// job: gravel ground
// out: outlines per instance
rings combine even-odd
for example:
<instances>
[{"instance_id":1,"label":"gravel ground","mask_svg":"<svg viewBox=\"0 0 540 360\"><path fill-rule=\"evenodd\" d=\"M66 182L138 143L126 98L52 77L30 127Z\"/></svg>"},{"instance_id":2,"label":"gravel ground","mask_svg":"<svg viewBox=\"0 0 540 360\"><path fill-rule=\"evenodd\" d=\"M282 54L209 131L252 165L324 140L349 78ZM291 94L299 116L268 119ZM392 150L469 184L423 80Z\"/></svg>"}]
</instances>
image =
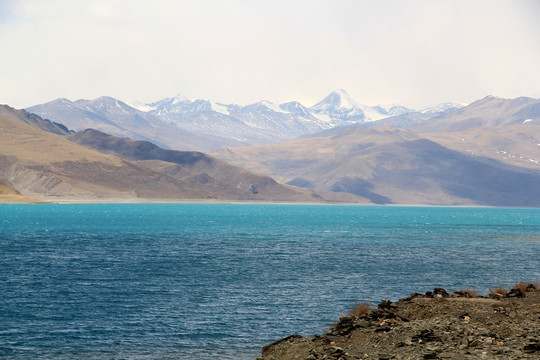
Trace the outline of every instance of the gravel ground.
<instances>
[{"instance_id":1,"label":"gravel ground","mask_svg":"<svg viewBox=\"0 0 540 360\"><path fill-rule=\"evenodd\" d=\"M344 316L322 336L305 337L293 335L263 347L262 354L257 360L279 360L300 359L304 360L333 359L487 359L540 359L540 286L531 284L520 284L508 292L501 289L485 297L477 296L475 292L465 290L448 294L444 289L438 288L424 294L414 294L395 303L384 300L374 310L361 305L348 316Z\"/></svg>"}]
</instances>

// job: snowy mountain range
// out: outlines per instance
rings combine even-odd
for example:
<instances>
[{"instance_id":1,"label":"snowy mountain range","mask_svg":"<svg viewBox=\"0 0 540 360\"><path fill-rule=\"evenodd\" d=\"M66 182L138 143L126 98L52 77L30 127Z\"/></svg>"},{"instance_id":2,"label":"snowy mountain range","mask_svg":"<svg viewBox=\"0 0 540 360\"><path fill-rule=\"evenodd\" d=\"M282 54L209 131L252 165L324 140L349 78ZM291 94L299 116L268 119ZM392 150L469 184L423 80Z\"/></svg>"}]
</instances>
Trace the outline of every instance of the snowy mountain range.
<instances>
[{"instance_id":1,"label":"snowy mountain range","mask_svg":"<svg viewBox=\"0 0 540 360\"><path fill-rule=\"evenodd\" d=\"M227 104L201 99L190 99L181 95L164 99L151 103L136 103L131 105L111 97L101 97L94 100L84 100L70 101L66 99L59 99L43 104L30 107L25 110L56 122L61 123L76 131L92 128L111 134L139 140L149 140L166 147L184 150L209 150L224 146L256 145L276 143L334 128L356 126L365 124L376 125L377 120L393 117L399 117L411 113L421 113L422 121L459 109L463 105L447 103L417 112L401 105L383 106L369 106L359 104L343 90L336 90L313 106L307 107L296 101L278 104L266 100L245 106Z\"/></svg>"}]
</instances>

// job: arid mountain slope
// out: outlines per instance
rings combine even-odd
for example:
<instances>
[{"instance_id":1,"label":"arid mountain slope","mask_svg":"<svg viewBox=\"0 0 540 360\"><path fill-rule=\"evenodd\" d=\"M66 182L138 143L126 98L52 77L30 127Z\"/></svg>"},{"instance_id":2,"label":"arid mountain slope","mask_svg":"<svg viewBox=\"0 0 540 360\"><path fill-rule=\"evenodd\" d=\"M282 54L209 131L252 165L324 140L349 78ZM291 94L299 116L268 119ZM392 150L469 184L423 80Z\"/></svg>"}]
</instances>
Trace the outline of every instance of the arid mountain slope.
<instances>
[{"instance_id":1,"label":"arid mountain slope","mask_svg":"<svg viewBox=\"0 0 540 360\"><path fill-rule=\"evenodd\" d=\"M456 111L446 115L440 116L410 127L410 129L417 133L435 133L458 132L473 128L515 125L531 122L535 124L540 124L540 100L525 97L521 97L513 99L506 99L488 96Z\"/></svg>"},{"instance_id":2,"label":"arid mountain slope","mask_svg":"<svg viewBox=\"0 0 540 360\"><path fill-rule=\"evenodd\" d=\"M540 126L531 122L523 124L502 126L498 127L490 127L474 128L456 132L440 134L434 133L426 133L420 135L447 147L468 154L476 156L488 157L509 164L517 166L540 170Z\"/></svg>"},{"instance_id":3,"label":"arid mountain slope","mask_svg":"<svg viewBox=\"0 0 540 360\"><path fill-rule=\"evenodd\" d=\"M38 199L22 196L18 191L11 186L0 180L0 203L32 203L39 202Z\"/></svg>"},{"instance_id":4,"label":"arid mountain slope","mask_svg":"<svg viewBox=\"0 0 540 360\"><path fill-rule=\"evenodd\" d=\"M119 199L161 198L168 199L205 199L215 197L211 193L163 174L158 173L113 156L103 154L75 144L60 136L42 130L34 126L26 124L20 119L21 113L15 111L0 116L0 179L16 189L24 195L46 200Z\"/></svg>"},{"instance_id":5,"label":"arid mountain slope","mask_svg":"<svg viewBox=\"0 0 540 360\"><path fill-rule=\"evenodd\" d=\"M0 117L4 117L15 118L27 124L37 127L41 129L55 134L62 135L66 135L70 134L70 130L65 126L61 124L44 119L34 114L28 112L24 110L18 110L11 107L7 105L0 105Z\"/></svg>"},{"instance_id":6,"label":"arid mountain slope","mask_svg":"<svg viewBox=\"0 0 540 360\"><path fill-rule=\"evenodd\" d=\"M0 180L0 195L20 195L20 193L12 187L4 182Z\"/></svg>"},{"instance_id":7,"label":"arid mountain slope","mask_svg":"<svg viewBox=\"0 0 540 360\"><path fill-rule=\"evenodd\" d=\"M50 122L25 112L5 107L4 115L0 117L0 125L2 146L0 150L0 179L20 190L23 194L47 200L70 201L74 200L93 201L147 201L203 200L207 201L240 200L303 202L335 201L340 202L368 202L351 194L317 193L311 190L280 184L266 176L260 176L199 152L186 152L166 150L146 141L135 141L105 134L95 130L87 130L80 133L63 133L64 137L56 135L56 128L49 128ZM28 126L28 118L33 119Z\"/></svg>"},{"instance_id":8,"label":"arid mountain slope","mask_svg":"<svg viewBox=\"0 0 540 360\"><path fill-rule=\"evenodd\" d=\"M365 197L376 203L387 204L481 205L514 206L540 206L540 173L531 169L517 168L492 159L470 155L447 148L427 139L422 138L407 130L352 128L334 136L298 140L267 146L223 149L215 155L231 163L276 177L280 181L296 185L319 189L348 192Z\"/></svg>"},{"instance_id":9,"label":"arid mountain slope","mask_svg":"<svg viewBox=\"0 0 540 360\"><path fill-rule=\"evenodd\" d=\"M389 107L360 105L343 90L336 90L309 109L296 101L280 104L275 104L265 100L245 106L222 103L200 99L189 99L181 95L164 99L151 103L131 106L119 100L109 97L102 97L92 100L84 100L70 101L66 99L59 99L26 109L41 116L63 123L77 132L91 128L118 136L126 136L138 140L148 140L162 147L168 147L173 149L206 151L224 146L244 146L276 143L337 126L356 124L389 116L401 114L412 111L402 106L394 105Z\"/></svg>"},{"instance_id":10,"label":"arid mountain slope","mask_svg":"<svg viewBox=\"0 0 540 360\"><path fill-rule=\"evenodd\" d=\"M311 201L324 200L317 196L298 188L280 184L268 176L261 176L229 164L214 157L198 152L188 152L163 149L149 142L143 141L135 141L110 135L91 129L69 135L68 139L84 146L106 153L115 155L128 160L135 161L140 165L166 174L189 184L202 187L215 194L221 199L238 200ZM352 197L348 201L359 200ZM337 201L337 196L333 196Z\"/></svg>"},{"instance_id":11,"label":"arid mountain slope","mask_svg":"<svg viewBox=\"0 0 540 360\"><path fill-rule=\"evenodd\" d=\"M151 114L140 111L116 99L104 96L93 100L84 100L70 101L66 99L58 99L45 104L33 106L26 110L45 118L53 119L76 131L80 131L90 128L96 129L116 136L129 137L139 140L149 140L163 147L179 149L198 149L217 148L222 142L216 139L204 138L163 120ZM217 133L215 138L219 139Z\"/></svg>"}]
</instances>

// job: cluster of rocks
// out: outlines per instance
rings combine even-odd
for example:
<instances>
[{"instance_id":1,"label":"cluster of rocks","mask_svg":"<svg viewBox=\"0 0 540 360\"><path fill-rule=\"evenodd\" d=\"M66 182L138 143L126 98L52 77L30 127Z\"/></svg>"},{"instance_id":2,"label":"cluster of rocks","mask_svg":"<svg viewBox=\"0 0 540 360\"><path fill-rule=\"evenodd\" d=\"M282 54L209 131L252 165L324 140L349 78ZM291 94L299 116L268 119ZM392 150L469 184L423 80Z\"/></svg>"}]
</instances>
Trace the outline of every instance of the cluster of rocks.
<instances>
[{"instance_id":1,"label":"cluster of rocks","mask_svg":"<svg viewBox=\"0 0 540 360\"><path fill-rule=\"evenodd\" d=\"M525 284L507 291L492 291L488 296L479 296L472 290L455 291L450 293L441 288L437 288L424 294L415 293L408 297L395 302L384 300L375 308L364 313L351 316L342 315L338 322L323 335L308 337L293 335L265 346L258 360L285 360L300 359L304 360L397 359L540 359L540 286L532 284Z\"/></svg>"}]
</instances>

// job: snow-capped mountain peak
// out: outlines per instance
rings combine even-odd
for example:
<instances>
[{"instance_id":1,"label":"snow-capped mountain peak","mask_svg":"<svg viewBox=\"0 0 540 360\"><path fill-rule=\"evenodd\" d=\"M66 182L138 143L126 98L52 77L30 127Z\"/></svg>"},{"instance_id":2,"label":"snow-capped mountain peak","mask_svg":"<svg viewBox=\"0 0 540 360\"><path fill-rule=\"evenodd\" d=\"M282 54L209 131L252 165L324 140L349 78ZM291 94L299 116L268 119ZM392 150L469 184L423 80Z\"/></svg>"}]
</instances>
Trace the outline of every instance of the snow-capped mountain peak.
<instances>
[{"instance_id":1,"label":"snow-capped mountain peak","mask_svg":"<svg viewBox=\"0 0 540 360\"><path fill-rule=\"evenodd\" d=\"M388 117L397 116L412 112L413 110L397 104L393 104L391 105L382 105L372 106L360 105L360 107L364 113L366 117L365 121L374 121L386 118Z\"/></svg>"},{"instance_id":2,"label":"snow-capped mountain peak","mask_svg":"<svg viewBox=\"0 0 540 360\"><path fill-rule=\"evenodd\" d=\"M117 99L107 96L103 96L97 98L93 100L85 100L81 99L74 102L85 108L90 111L99 111L109 113L128 113L134 110L132 106Z\"/></svg>"},{"instance_id":3,"label":"snow-capped mountain peak","mask_svg":"<svg viewBox=\"0 0 540 360\"><path fill-rule=\"evenodd\" d=\"M192 100L181 94L178 95L174 97L168 98L167 98L151 103L144 104L148 107L152 108L152 110L155 110L166 107L167 108L174 107L180 104L180 105L193 102L192 101Z\"/></svg>"},{"instance_id":4,"label":"snow-capped mountain peak","mask_svg":"<svg viewBox=\"0 0 540 360\"><path fill-rule=\"evenodd\" d=\"M154 107L139 101L134 101L136 102L131 102L127 104L140 111L144 112L148 112L156 109Z\"/></svg>"},{"instance_id":5,"label":"snow-capped mountain peak","mask_svg":"<svg viewBox=\"0 0 540 360\"><path fill-rule=\"evenodd\" d=\"M332 126L351 125L365 121L365 115L358 103L354 100L342 89L333 92L309 109L313 112L313 115L323 122L332 124Z\"/></svg>"},{"instance_id":6,"label":"snow-capped mountain peak","mask_svg":"<svg viewBox=\"0 0 540 360\"><path fill-rule=\"evenodd\" d=\"M428 114L443 113L454 111L462 108L466 106L465 104L450 102L446 102L437 105L433 107L427 108L421 111L420 112L424 114Z\"/></svg>"},{"instance_id":7,"label":"snow-capped mountain peak","mask_svg":"<svg viewBox=\"0 0 540 360\"><path fill-rule=\"evenodd\" d=\"M360 105L353 99L350 96L344 89L339 89L334 91L322 100L313 106L312 109L317 110L328 110L329 108L336 109L360 109Z\"/></svg>"},{"instance_id":8,"label":"snow-capped mountain peak","mask_svg":"<svg viewBox=\"0 0 540 360\"><path fill-rule=\"evenodd\" d=\"M300 103L296 101L293 101L285 103L279 105L280 108L290 113L296 113L301 115L302 116L307 116L311 115L308 108L307 108Z\"/></svg>"},{"instance_id":9,"label":"snow-capped mountain peak","mask_svg":"<svg viewBox=\"0 0 540 360\"><path fill-rule=\"evenodd\" d=\"M124 136L146 139L147 134L155 134L157 126L165 126L166 132L160 141L171 141L168 132L188 134L190 138L211 139L212 146L230 146L267 144L291 139L338 127L359 126L378 126L384 124L401 127L420 122L462 107L462 104L446 103L418 112L399 105L389 105L368 106L357 102L342 88L331 93L312 107L306 107L296 101L278 104L266 100L244 106L201 99L191 99L181 94L150 103L133 102L128 104L110 97L103 97L93 100L82 99L72 102L66 99L58 99L49 103L33 107L32 111L52 119L61 119L71 128L78 130L90 127ZM365 124L367 122L387 118L389 121L376 124ZM523 119L534 118L528 114Z\"/></svg>"},{"instance_id":10,"label":"snow-capped mountain peak","mask_svg":"<svg viewBox=\"0 0 540 360\"><path fill-rule=\"evenodd\" d=\"M262 107L270 110L277 113L289 113L288 111L284 110L278 105L272 102L265 100L264 100L255 104L257 109L260 109Z\"/></svg>"},{"instance_id":11,"label":"snow-capped mountain peak","mask_svg":"<svg viewBox=\"0 0 540 360\"><path fill-rule=\"evenodd\" d=\"M179 103L188 102L188 101L191 102L193 101L187 97L186 96L182 94L179 94L173 98L172 104L174 105Z\"/></svg>"},{"instance_id":12,"label":"snow-capped mountain peak","mask_svg":"<svg viewBox=\"0 0 540 360\"><path fill-rule=\"evenodd\" d=\"M219 144L235 146L239 145L271 143L290 139L341 126L352 126L410 111L409 109L397 105L372 107L359 104L342 88L331 93L315 105L309 108L296 101L279 104L266 100L244 106L203 99L191 99L182 94L150 103L134 102L129 104L109 97L104 97L93 100L79 100L74 103L58 100L57 108L67 109L75 107L88 113L96 113L96 119L108 119L101 129L105 129L115 124L119 126L119 133L126 134L122 127L134 125L145 127L154 120L203 137L207 136L219 141L224 138L231 142ZM75 124L80 128L88 125Z\"/></svg>"}]
</instances>

